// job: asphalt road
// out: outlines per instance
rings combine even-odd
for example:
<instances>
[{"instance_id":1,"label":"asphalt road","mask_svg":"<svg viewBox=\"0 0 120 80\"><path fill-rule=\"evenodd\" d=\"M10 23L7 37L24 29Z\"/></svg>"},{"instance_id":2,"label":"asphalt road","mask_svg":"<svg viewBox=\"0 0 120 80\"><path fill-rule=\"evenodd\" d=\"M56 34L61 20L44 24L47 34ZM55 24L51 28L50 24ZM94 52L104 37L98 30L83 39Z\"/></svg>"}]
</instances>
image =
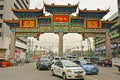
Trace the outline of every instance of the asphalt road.
<instances>
[{"instance_id":1,"label":"asphalt road","mask_svg":"<svg viewBox=\"0 0 120 80\"><path fill-rule=\"evenodd\" d=\"M36 69L36 66L34 61L33 63L29 63L21 66L17 66L4 68L0 68L0 80L62 80L62 78L55 76L51 76L51 74L49 70L44 70L40 71ZM100 73L97 75L87 75L85 80L120 80L120 72L117 72L119 71L115 68L104 67L100 67Z\"/></svg>"}]
</instances>

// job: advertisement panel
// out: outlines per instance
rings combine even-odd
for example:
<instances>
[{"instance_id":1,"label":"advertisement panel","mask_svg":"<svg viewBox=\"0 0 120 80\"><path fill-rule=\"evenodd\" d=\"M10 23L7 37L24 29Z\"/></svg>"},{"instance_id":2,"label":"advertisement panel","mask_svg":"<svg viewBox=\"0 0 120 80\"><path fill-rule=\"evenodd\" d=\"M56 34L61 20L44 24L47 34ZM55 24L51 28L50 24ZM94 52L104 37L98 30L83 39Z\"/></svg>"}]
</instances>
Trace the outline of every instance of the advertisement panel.
<instances>
[{"instance_id":1,"label":"advertisement panel","mask_svg":"<svg viewBox=\"0 0 120 80\"><path fill-rule=\"evenodd\" d=\"M19 27L24 28L36 28L36 20L22 20L22 25Z\"/></svg>"},{"instance_id":2,"label":"advertisement panel","mask_svg":"<svg viewBox=\"0 0 120 80\"><path fill-rule=\"evenodd\" d=\"M86 23L85 22L86 26L84 27L94 29L101 28L101 24L100 20L87 20L85 21Z\"/></svg>"}]
</instances>

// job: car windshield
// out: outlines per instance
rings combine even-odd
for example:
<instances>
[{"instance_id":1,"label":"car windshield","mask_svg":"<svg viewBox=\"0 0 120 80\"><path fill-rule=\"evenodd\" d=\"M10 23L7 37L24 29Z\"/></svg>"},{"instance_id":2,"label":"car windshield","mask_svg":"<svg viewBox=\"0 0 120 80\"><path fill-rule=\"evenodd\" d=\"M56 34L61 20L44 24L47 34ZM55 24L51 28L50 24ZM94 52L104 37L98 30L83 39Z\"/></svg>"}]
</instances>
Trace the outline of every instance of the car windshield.
<instances>
[{"instance_id":1,"label":"car windshield","mask_svg":"<svg viewBox=\"0 0 120 80\"><path fill-rule=\"evenodd\" d=\"M79 67L79 65L75 64L77 63L71 62L63 62L63 65L66 67Z\"/></svg>"},{"instance_id":2,"label":"car windshield","mask_svg":"<svg viewBox=\"0 0 120 80\"><path fill-rule=\"evenodd\" d=\"M40 59L40 62L49 62L51 60L47 59Z\"/></svg>"},{"instance_id":3,"label":"car windshield","mask_svg":"<svg viewBox=\"0 0 120 80\"><path fill-rule=\"evenodd\" d=\"M61 58L61 60L66 60L66 58Z\"/></svg>"}]
</instances>

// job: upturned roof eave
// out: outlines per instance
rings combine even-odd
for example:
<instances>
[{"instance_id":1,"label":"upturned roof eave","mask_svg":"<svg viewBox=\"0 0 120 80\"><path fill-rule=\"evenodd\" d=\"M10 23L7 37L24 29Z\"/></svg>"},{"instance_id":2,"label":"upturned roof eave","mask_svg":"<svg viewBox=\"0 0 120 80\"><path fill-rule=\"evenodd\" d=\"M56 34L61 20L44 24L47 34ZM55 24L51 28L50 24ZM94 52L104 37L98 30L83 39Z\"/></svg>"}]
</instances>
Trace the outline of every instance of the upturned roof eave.
<instances>
[{"instance_id":1,"label":"upturned roof eave","mask_svg":"<svg viewBox=\"0 0 120 80\"><path fill-rule=\"evenodd\" d=\"M36 9L38 8L32 9L16 9L12 8L11 10L14 12L43 12L43 8L41 9Z\"/></svg>"},{"instance_id":2,"label":"upturned roof eave","mask_svg":"<svg viewBox=\"0 0 120 80\"><path fill-rule=\"evenodd\" d=\"M19 23L19 20L7 20L3 19L3 22L8 23Z\"/></svg>"},{"instance_id":3,"label":"upturned roof eave","mask_svg":"<svg viewBox=\"0 0 120 80\"><path fill-rule=\"evenodd\" d=\"M64 7L68 8L73 7L78 7L78 3L74 5L72 5L68 3L68 5L55 5L55 3L51 4L52 5L44 3L44 6L47 7L47 6L50 7L60 7L60 8Z\"/></svg>"}]
</instances>

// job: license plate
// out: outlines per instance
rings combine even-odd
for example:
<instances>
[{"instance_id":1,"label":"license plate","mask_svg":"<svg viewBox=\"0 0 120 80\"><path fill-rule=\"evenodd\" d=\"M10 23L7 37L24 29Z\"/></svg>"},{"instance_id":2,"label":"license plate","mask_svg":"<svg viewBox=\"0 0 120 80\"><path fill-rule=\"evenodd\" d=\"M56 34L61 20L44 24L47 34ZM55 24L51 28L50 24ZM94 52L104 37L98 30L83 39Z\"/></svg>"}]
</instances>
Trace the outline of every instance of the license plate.
<instances>
[{"instance_id":1,"label":"license plate","mask_svg":"<svg viewBox=\"0 0 120 80\"><path fill-rule=\"evenodd\" d=\"M96 70L92 70L92 72L96 72Z\"/></svg>"},{"instance_id":2,"label":"license plate","mask_svg":"<svg viewBox=\"0 0 120 80\"><path fill-rule=\"evenodd\" d=\"M82 74L78 74L77 77L82 77Z\"/></svg>"}]
</instances>

